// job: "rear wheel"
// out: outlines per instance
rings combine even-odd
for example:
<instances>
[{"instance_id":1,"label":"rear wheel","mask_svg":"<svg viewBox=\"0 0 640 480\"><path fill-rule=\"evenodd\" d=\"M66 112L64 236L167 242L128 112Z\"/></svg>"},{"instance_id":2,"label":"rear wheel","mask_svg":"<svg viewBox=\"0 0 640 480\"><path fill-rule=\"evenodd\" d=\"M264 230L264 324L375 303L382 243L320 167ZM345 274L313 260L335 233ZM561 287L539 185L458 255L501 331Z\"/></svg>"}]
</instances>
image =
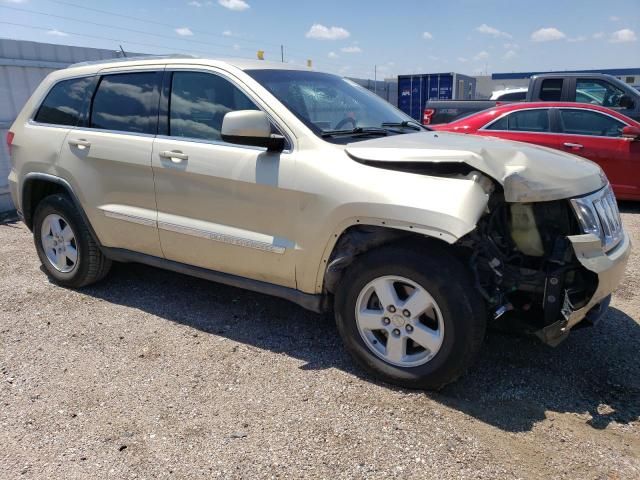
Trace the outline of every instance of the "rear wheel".
<instances>
[{"instance_id":1,"label":"rear wheel","mask_svg":"<svg viewBox=\"0 0 640 480\"><path fill-rule=\"evenodd\" d=\"M336 295L336 318L339 331L347 348L361 366L388 382L410 388L438 389L462 375L477 355L484 337L486 318L484 303L474 288L467 272L457 259L436 245L417 256L410 248L386 247L359 257L346 273Z\"/></svg>"},{"instance_id":2,"label":"rear wheel","mask_svg":"<svg viewBox=\"0 0 640 480\"><path fill-rule=\"evenodd\" d=\"M104 256L89 231L88 227L72 203L66 195L54 194L43 199L38 205L34 214L33 230L36 249L44 268L49 276L58 284L69 287L78 288L85 286L100 280L108 273L112 262Z\"/></svg>"}]
</instances>

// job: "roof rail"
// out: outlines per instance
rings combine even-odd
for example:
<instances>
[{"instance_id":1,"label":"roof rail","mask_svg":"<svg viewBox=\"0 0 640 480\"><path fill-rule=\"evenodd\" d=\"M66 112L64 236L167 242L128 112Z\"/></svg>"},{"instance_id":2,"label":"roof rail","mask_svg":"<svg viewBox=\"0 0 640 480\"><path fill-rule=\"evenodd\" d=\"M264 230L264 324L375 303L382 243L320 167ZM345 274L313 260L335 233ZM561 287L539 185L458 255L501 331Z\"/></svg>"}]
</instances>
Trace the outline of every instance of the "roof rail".
<instances>
[{"instance_id":1,"label":"roof rail","mask_svg":"<svg viewBox=\"0 0 640 480\"><path fill-rule=\"evenodd\" d=\"M106 63L121 62L141 60L149 60L178 59L183 59L198 58L197 56L184 54L169 54L165 55L141 55L129 57L120 57L108 59L104 59L74 63L68 66L67 68L82 66L95 65Z\"/></svg>"}]
</instances>

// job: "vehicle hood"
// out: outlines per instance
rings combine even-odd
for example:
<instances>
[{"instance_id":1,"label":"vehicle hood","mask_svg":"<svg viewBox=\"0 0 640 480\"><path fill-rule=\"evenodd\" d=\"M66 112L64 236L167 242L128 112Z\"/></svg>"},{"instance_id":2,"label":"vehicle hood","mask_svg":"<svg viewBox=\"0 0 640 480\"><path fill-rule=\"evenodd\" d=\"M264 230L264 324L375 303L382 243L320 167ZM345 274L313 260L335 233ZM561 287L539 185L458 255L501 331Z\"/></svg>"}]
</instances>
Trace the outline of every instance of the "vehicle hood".
<instances>
[{"instance_id":1,"label":"vehicle hood","mask_svg":"<svg viewBox=\"0 0 640 480\"><path fill-rule=\"evenodd\" d=\"M494 138L443 132L417 132L410 134L396 135L350 143L344 148L349 156L362 163L391 168L401 163L462 163L491 177L503 185L506 202L532 202L549 201L573 197L596 191L608 183L606 177L598 165L580 157L544 147Z\"/></svg>"}]
</instances>

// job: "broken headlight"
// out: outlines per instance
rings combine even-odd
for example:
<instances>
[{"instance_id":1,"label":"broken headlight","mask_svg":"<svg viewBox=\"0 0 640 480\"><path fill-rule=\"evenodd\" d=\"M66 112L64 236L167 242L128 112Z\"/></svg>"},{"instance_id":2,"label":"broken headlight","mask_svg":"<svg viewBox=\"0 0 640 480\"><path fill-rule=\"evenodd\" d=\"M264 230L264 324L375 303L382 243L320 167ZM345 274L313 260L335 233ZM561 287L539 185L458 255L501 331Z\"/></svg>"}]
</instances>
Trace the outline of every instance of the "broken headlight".
<instances>
[{"instance_id":1,"label":"broken headlight","mask_svg":"<svg viewBox=\"0 0 640 480\"><path fill-rule=\"evenodd\" d=\"M584 233L591 233L599 237L605 251L612 249L622 240L624 233L618 207L611 186L607 185L608 186L592 194L583 197L572 199L571 202L577 218Z\"/></svg>"}]
</instances>

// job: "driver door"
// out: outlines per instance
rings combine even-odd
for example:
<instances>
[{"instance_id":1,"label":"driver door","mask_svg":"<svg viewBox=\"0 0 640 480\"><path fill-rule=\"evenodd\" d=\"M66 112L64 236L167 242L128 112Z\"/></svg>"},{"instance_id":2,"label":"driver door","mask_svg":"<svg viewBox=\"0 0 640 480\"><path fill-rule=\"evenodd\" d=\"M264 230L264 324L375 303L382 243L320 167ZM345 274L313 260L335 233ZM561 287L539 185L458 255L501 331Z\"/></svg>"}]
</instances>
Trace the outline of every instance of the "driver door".
<instances>
[{"instance_id":1,"label":"driver door","mask_svg":"<svg viewBox=\"0 0 640 480\"><path fill-rule=\"evenodd\" d=\"M257 105L233 78L221 72L167 66L161 101L161 131L153 143L152 164L155 181L160 241L165 258L175 261L217 271L290 287L295 287L295 265L294 218L298 211L298 198L293 188L295 159L291 151L267 152L265 148L228 144L221 139L220 132L224 115L230 111L258 109Z\"/></svg>"}]
</instances>

